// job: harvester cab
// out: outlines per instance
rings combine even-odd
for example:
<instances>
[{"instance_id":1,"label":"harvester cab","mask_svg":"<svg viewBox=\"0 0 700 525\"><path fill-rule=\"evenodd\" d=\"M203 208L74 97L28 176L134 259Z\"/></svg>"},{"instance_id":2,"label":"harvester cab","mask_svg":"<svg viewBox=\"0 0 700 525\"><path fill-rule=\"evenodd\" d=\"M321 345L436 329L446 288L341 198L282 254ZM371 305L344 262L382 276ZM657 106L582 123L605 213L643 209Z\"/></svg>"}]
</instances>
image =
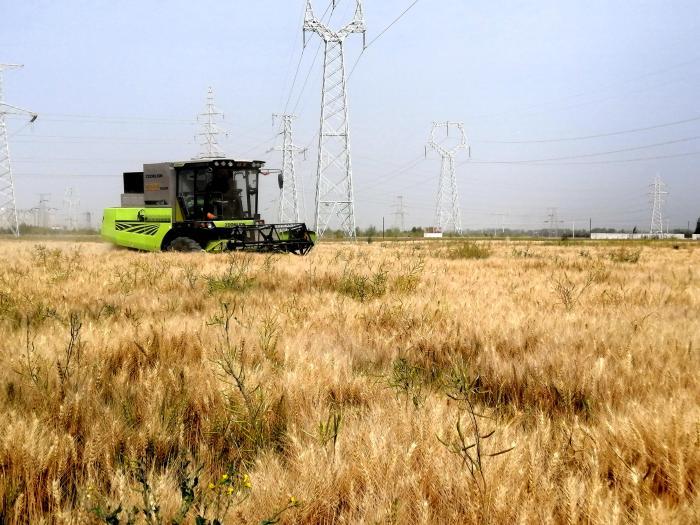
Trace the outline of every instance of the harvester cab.
<instances>
[{"instance_id":1,"label":"harvester cab","mask_svg":"<svg viewBox=\"0 0 700 525\"><path fill-rule=\"evenodd\" d=\"M147 251L202 251L215 252L235 250L266 252L287 252L305 256L313 247L316 237L303 223L287 224L264 224L258 211L259 193L259 179L264 162L227 159L203 159L191 161L144 164L142 172L123 173L124 191L121 197L121 207L105 209L101 231L103 237L116 245Z\"/></svg>"}]
</instances>

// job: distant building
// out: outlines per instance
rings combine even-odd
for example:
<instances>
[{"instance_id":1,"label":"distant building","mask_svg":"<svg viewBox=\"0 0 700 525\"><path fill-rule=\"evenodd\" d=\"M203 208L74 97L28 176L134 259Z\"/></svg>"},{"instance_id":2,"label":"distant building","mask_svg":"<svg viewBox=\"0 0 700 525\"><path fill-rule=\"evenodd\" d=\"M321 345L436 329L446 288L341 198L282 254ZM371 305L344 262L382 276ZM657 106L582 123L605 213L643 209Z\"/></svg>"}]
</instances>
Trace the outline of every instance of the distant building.
<instances>
[{"instance_id":1,"label":"distant building","mask_svg":"<svg viewBox=\"0 0 700 525\"><path fill-rule=\"evenodd\" d=\"M429 227L425 229L424 234L424 238L441 238L443 237L443 233L441 229L437 227Z\"/></svg>"},{"instance_id":2,"label":"distant building","mask_svg":"<svg viewBox=\"0 0 700 525\"><path fill-rule=\"evenodd\" d=\"M697 227L696 225L695 235L700 235L700 218L698 218Z\"/></svg>"}]
</instances>

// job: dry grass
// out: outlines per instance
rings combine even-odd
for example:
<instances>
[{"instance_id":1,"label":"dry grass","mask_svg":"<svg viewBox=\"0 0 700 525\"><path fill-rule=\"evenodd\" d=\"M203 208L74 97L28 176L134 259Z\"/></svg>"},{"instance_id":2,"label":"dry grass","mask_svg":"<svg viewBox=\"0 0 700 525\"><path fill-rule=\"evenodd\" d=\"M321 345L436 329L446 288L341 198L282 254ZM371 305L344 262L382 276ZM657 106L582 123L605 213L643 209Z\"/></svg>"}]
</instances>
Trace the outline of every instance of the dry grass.
<instances>
[{"instance_id":1,"label":"dry grass","mask_svg":"<svg viewBox=\"0 0 700 525\"><path fill-rule=\"evenodd\" d=\"M487 247L488 258L446 257L439 244L321 245L307 258L233 255L140 254L93 244L3 242L0 248L0 523L126 523L130 517L141 523L241 522L338 523L619 523L623 522L694 523L700 522L699 250L644 245L637 260L605 246L495 243Z\"/></svg>"}]
</instances>

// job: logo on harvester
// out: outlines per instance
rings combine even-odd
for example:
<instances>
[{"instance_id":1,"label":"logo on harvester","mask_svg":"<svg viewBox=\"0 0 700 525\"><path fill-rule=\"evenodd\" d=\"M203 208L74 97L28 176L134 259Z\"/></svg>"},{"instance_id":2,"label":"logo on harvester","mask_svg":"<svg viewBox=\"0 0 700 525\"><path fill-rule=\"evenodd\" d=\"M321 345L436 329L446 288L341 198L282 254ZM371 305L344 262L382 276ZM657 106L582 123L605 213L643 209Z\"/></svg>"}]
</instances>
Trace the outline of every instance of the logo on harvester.
<instances>
[{"instance_id":1,"label":"logo on harvester","mask_svg":"<svg viewBox=\"0 0 700 525\"><path fill-rule=\"evenodd\" d=\"M126 233L130 233L153 236L158 232L159 226L154 224L150 224L127 222L117 222L115 226L117 231Z\"/></svg>"}]
</instances>

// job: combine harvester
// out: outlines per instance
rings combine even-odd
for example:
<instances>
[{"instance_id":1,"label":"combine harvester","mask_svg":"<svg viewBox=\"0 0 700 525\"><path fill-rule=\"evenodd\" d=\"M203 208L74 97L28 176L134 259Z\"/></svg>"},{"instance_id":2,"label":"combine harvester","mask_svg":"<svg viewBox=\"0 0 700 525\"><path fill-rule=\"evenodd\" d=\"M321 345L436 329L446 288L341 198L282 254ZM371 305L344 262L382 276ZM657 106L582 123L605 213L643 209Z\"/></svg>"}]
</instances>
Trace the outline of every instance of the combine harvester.
<instances>
[{"instance_id":1,"label":"combine harvester","mask_svg":"<svg viewBox=\"0 0 700 525\"><path fill-rule=\"evenodd\" d=\"M265 224L258 213L259 179L264 162L227 159L203 159L190 161L145 164L142 172L124 173L124 192L121 199L121 207L104 209L101 231L103 238L116 245L144 251L215 252L238 250L261 252L279 252L305 255L313 248L317 235L308 229L304 223L286 224Z\"/></svg>"}]
</instances>

